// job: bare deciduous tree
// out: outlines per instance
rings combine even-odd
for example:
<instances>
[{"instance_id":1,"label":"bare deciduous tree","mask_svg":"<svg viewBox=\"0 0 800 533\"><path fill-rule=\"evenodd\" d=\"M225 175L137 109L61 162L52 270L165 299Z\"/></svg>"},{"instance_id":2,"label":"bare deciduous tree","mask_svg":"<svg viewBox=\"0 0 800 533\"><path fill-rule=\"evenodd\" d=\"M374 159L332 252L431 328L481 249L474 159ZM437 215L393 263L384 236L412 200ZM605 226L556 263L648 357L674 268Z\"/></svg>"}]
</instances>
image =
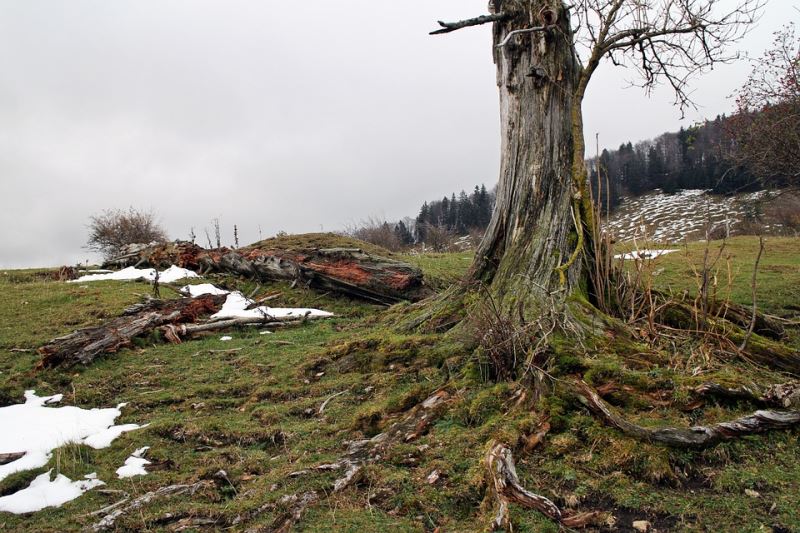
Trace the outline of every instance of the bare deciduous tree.
<instances>
[{"instance_id":1,"label":"bare deciduous tree","mask_svg":"<svg viewBox=\"0 0 800 533\"><path fill-rule=\"evenodd\" d=\"M775 34L773 46L760 58L755 61L751 75L737 96L737 113L729 121L729 131L735 144L733 155L737 163L743 165L762 182L783 185L800 185L800 39L795 35L794 26L790 24Z\"/></svg>"},{"instance_id":2,"label":"bare deciduous tree","mask_svg":"<svg viewBox=\"0 0 800 533\"><path fill-rule=\"evenodd\" d=\"M101 214L90 217L89 228L89 237L87 243L87 248L101 253L107 258L117 255L122 251L125 246L133 244L148 244L154 242L165 242L168 238L166 232L157 222L155 214L151 211L143 211L131 207L126 211L117 209L105 210Z\"/></svg>"}]
</instances>

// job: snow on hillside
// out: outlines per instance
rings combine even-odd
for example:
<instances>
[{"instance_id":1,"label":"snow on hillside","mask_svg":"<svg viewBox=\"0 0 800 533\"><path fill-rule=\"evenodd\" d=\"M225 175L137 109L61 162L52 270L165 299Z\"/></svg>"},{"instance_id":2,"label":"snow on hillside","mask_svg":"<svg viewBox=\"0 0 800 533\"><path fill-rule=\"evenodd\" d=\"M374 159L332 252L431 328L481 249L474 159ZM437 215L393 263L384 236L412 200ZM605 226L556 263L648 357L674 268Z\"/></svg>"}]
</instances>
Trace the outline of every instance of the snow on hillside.
<instances>
[{"instance_id":1,"label":"snow on hillside","mask_svg":"<svg viewBox=\"0 0 800 533\"><path fill-rule=\"evenodd\" d=\"M708 195L705 190L682 190L672 194L666 194L658 190L649 194L632 198L625 198L606 222L605 228L610 231L617 241L629 241L635 239L648 239L659 242L678 242L705 238L706 230L732 233L741 222L755 201L764 199L765 195L772 194L765 191L729 196Z\"/></svg>"}]
</instances>

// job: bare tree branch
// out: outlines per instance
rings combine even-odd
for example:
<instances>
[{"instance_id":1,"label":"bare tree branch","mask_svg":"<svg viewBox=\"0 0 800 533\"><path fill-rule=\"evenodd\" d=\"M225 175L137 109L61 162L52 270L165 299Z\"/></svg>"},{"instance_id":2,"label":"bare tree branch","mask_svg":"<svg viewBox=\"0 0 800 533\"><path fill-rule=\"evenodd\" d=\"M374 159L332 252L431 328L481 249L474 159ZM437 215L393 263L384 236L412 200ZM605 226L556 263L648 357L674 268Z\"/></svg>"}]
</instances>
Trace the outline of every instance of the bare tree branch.
<instances>
[{"instance_id":1,"label":"bare tree branch","mask_svg":"<svg viewBox=\"0 0 800 533\"><path fill-rule=\"evenodd\" d=\"M467 27L475 26L493 22L505 20L511 17L511 15L504 13L496 13L498 14L483 15L473 18L450 23L441 21L437 21L442 28L431 32L428 34L432 35L448 33L454 31Z\"/></svg>"}]
</instances>

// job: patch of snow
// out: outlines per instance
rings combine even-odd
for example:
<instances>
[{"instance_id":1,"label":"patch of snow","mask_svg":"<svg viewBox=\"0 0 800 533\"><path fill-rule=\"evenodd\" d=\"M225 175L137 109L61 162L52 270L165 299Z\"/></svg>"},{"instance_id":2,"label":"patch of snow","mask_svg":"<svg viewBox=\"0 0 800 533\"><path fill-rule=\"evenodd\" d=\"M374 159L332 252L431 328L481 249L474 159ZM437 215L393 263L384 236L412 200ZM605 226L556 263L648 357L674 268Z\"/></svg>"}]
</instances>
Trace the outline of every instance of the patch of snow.
<instances>
[{"instance_id":1,"label":"patch of snow","mask_svg":"<svg viewBox=\"0 0 800 533\"><path fill-rule=\"evenodd\" d=\"M222 336L221 338L220 336L220 341L228 341L232 340L232 337L230 336Z\"/></svg>"},{"instance_id":2,"label":"patch of snow","mask_svg":"<svg viewBox=\"0 0 800 533\"><path fill-rule=\"evenodd\" d=\"M678 251L679 250L671 249L650 250L644 249L646 250L637 250L632 252L621 254L616 254L614 257L615 259L632 260L653 259L662 255Z\"/></svg>"},{"instance_id":3,"label":"patch of snow","mask_svg":"<svg viewBox=\"0 0 800 533\"><path fill-rule=\"evenodd\" d=\"M151 268L149 269L138 269L134 267L128 267L121 270L112 272L90 274L82 276L74 280L69 280L70 283L111 280L124 281L129 281L143 279L151 282L155 280L156 270ZM196 272L173 265L167 269L159 273L159 282L170 283L183 279L200 277Z\"/></svg>"},{"instance_id":4,"label":"patch of snow","mask_svg":"<svg viewBox=\"0 0 800 533\"><path fill-rule=\"evenodd\" d=\"M167 283L171 283L179 280L191 278L199 278L200 276L194 271L172 265L168 268L159 274L159 282Z\"/></svg>"},{"instance_id":5,"label":"patch of snow","mask_svg":"<svg viewBox=\"0 0 800 533\"><path fill-rule=\"evenodd\" d=\"M83 443L93 448L98 449L108 447L112 441L119 437L123 433L146 427L150 424L141 425L133 424L124 424L110 427L87 437L83 441Z\"/></svg>"},{"instance_id":6,"label":"patch of snow","mask_svg":"<svg viewBox=\"0 0 800 533\"><path fill-rule=\"evenodd\" d=\"M151 447L145 446L134 451L132 455L126 459L124 465L116 470L118 478L127 478L141 475L145 475L148 473L144 466L152 463L143 457L144 453Z\"/></svg>"},{"instance_id":7,"label":"patch of snow","mask_svg":"<svg viewBox=\"0 0 800 533\"><path fill-rule=\"evenodd\" d=\"M51 470L36 477L27 488L18 491L10 495L0 497L0 511L20 514L38 511L47 507L59 507L65 503L75 499L93 488L106 484L98 479L94 473L87 475L84 480L73 481L62 474L57 475L54 480L50 480Z\"/></svg>"},{"instance_id":8,"label":"patch of snow","mask_svg":"<svg viewBox=\"0 0 800 533\"><path fill-rule=\"evenodd\" d=\"M179 292L195 297L207 294L218 295L228 294L230 292L219 288L209 283L202 283L204 284L188 285L181 288Z\"/></svg>"},{"instance_id":9,"label":"patch of snow","mask_svg":"<svg viewBox=\"0 0 800 533\"><path fill-rule=\"evenodd\" d=\"M210 317L213 320L217 320L235 318L251 318L258 319L283 318L294 317L301 318L305 316L320 317L328 317L333 316L333 313L311 308L273 308L264 306L260 306L252 309L246 309L255 302L247 298L237 291L229 294L221 310Z\"/></svg>"},{"instance_id":10,"label":"patch of snow","mask_svg":"<svg viewBox=\"0 0 800 533\"><path fill-rule=\"evenodd\" d=\"M116 408L94 409L83 409L75 406L53 407L48 406L61 400L62 396L37 397L34 390L25 392L26 403L0 407L0 428L6 428L0 434L0 453L10 453L25 452L24 456L16 460L0 466L0 481L13 473L36 468L46 465L50 458L52 450L69 443L85 444L97 448L107 447L121 433L142 427L135 424L113 425L115 420L121 413L122 404Z\"/></svg>"},{"instance_id":11,"label":"patch of snow","mask_svg":"<svg viewBox=\"0 0 800 533\"><path fill-rule=\"evenodd\" d=\"M155 269L138 269L134 267L128 267L121 270L109 273L93 274L82 276L74 280L67 281L71 283L112 280L125 281L142 279L153 280L155 276Z\"/></svg>"}]
</instances>

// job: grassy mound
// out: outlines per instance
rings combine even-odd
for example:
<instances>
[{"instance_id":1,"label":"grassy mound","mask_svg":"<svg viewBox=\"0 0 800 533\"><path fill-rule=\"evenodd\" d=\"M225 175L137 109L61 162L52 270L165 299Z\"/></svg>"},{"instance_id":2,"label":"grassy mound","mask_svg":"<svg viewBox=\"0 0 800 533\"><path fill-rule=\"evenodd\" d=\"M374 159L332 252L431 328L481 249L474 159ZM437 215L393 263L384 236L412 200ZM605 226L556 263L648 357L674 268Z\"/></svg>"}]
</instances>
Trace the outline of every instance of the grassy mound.
<instances>
[{"instance_id":1,"label":"grassy mound","mask_svg":"<svg viewBox=\"0 0 800 533\"><path fill-rule=\"evenodd\" d=\"M262 240L247 246L245 249L284 250L288 251L314 249L343 248L358 248L369 254L387 257L394 255L390 251L382 247L350 237L333 233L307 233L278 236Z\"/></svg>"}]
</instances>

